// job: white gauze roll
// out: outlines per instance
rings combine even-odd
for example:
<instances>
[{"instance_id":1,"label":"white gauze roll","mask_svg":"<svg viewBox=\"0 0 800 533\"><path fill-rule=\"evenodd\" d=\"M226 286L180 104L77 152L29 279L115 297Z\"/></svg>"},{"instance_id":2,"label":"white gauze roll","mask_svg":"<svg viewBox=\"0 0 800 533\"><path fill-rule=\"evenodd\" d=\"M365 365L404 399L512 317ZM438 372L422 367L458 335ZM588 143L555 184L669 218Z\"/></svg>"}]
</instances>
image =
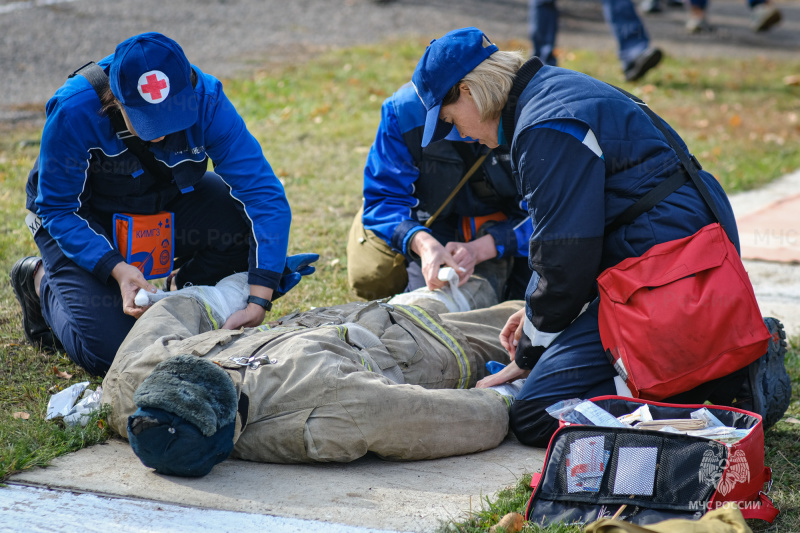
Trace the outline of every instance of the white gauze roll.
<instances>
[{"instance_id":1,"label":"white gauze roll","mask_svg":"<svg viewBox=\"0 0 800 533\"><path fill-rule=\"evenodd\" d=\"M186 287L177 291L166 292L159 290L155 293L151 293L143 289L139 290L134 300L136 305L142 307L152 304L164 298L175 295L184 295L193 297L209 305L212 310L223 322L235 312L246 307L250 289L247 279L247 273L237 273L223 279L214 286L194 286Z\"/></svg>"},{"instance_id":2,"label":"white gauze roll","mask_svg":"<svg viewBox=\"0 0 800 533\"><path fill-rule=\"evenodd\" d=\"M442 281L447 281L449 284L451 296L461 312L469 311L471 308L469 303L465 296L461 292L459 288L459 278L457 272L451 267L441 267L438 273L438 279Z\"/></svg>"}]
</instances>

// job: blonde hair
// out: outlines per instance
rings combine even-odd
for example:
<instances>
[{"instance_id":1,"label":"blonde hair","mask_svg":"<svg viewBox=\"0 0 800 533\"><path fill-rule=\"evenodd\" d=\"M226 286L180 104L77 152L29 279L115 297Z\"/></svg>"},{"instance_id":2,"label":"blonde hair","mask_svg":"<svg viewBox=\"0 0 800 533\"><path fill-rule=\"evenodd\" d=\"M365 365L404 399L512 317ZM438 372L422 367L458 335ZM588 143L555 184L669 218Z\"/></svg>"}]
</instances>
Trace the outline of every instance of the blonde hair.
<instances>
[{"instance_id":1,"label":"blonde hair","mask_svg":"<svg viewBox=\"0 0 800 533\"><path fill-rule=\"evenodd\" d=\"M497 51L482 62L471 71L449 91L443 100L442 105L448 105L456 102L460 95L460 88L462 84L467 86L479 112L481 121L498 118L504 108L515 77L525 60L523 54L518 51Z\"/></svg>"}]
</instances>

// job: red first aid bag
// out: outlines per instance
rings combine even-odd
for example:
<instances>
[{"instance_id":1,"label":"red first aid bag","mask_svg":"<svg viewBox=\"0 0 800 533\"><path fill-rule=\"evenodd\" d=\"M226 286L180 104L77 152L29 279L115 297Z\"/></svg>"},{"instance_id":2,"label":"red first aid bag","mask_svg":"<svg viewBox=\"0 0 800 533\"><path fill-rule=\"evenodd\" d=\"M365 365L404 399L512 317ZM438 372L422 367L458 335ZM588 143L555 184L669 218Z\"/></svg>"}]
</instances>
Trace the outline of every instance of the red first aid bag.
<instances>
[{"instance_id":1,"label":"red first aid bag","mask_svg":"<svg viewBox=\"0 0 800 533\"><path fill-rule=\"evenodd\" d=\"M533 474L531 485L534 489L525 512L525 519L541 525L556 523L585 523L613 515L624 505L620 519L634 524L645 525L673 518L698 519L708 511L727 505L737 504L746 519L761 519L771 523L779 513L767 495L772 483L771 469L765 466L763 421L758 414L735 408L709 405L682 405L652 402L614 396L591 398L594 404L616 417L629 414L646 403L654 420L690 418L692 412L706 408L724 425L747 434L730 444L703 437L631 427L609 427L570 424L563 421L549 443L541 474Z\"/></svg>"},{"instance_id":2,"label":"red first aid bag","mask_svg":"<svg viewBox=\"0 0 800 533\"><path fill-rule=\"evenodd\" d=\"M619 374L626 382L634 397L658 400L689 390L705 382L725 376L753 362L766 352L770 335L764 323L749 279L737 251L720 225L716 223L703 228L692 236L656 245L639 257L629 258L603 272L597 279L600 296L599 329L603 346Z\"/></svg>"},{"instance_id":3,"label":"red first aid bag","mask_svg":"<svg viewBox=\"0 0 800 533\"><path fill-rule=\"evenodd\" d=\"M174 229L173 212L160 212L152 215L145 215L122 213L114 214L113 220L114 241L126 262L140 269L146 279L153 279L167 276L172 271L174 258Z\"/></svg>"}]
</instances>

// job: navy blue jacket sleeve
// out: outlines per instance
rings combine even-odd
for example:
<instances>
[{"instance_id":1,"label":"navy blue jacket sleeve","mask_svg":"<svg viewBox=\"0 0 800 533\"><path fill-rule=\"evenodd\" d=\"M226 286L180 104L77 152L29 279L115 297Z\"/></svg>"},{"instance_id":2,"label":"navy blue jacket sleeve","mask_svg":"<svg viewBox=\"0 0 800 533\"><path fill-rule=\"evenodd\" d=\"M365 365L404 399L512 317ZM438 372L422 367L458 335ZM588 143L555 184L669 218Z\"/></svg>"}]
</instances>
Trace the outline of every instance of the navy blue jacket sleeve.
<instances>
[{"instance_id":1,"label":"navy blue jacket sleeve","mask_svg":"<svg viewBox=\"0 0 800 533\"><path fill-rule=\"evenodd\" d=\"M84 203L89 200L89 192L85 190L89 171L90 150L97 146L92 140L96 137L95 131L103 129L103 120L97 112L100 100L86 81L81 91L72 87L60 89L47 105L47 119L43 130L39 160L39 185L36 203L37 214L42 218L43 224L67 257L105 283L112 270L123 258L110 241L105 232L86 212Z\"/></svg>"},{"instance_id":2,"label":"navy blue jacket sleeve","mask_svg":"<svg viewBox=\"0 0 800 533\"><path fill-rule=\"evenodd\" d=\"M418 201L414 196L414 184L419 177L419 171L408 149L402 136L393 103L391 98L384 102L381 112L381 121L373 144L369 152L364 171L364 210L363 221L365 228L371 230L385 241L391 248L400 253L407 254L409 241L416 231L430 231L412 217L412 208L417 207Z\"/></svg>"},{"instance_id":3,"label":"navy blue jacket sleeve","mask_svg":"<svg viewBox=\"0 0 800 533\"><path fill-rule=\"evenodd\" d=\"M291 219L291 211L282 185L275 175L266 159L258 142L247 129L242 119L224 93L220 82L211 76L205 75L204 82L209 84L206 93L207 102L204 113L206 151L214 163L214 169L231 189L231 196L242 204L244 212L251 228L248 283L276 289L278 285L285 263Z\"/></svg>"},{"instance_id":4,"label":"navy blue jacket sleeve","mask_svg":"<svg viewBox=\"0 0 800 533\"><path fill-rule=\"evenodd\" d=\"M494 239L498 257L527 257L529 252L529 243L533 228L530 216L512 216L508 220L491 225L487 228L486 233L490 234Z\"/></svg>"},{"instance_id":5,"label":"navy blue jacket sleeve","mask_svg":"<svg viewBox=\"0 0 800 533\"><path fill-rule=\"evenodd\" d=\"M605 167L601 152L592 133L584 124L565 120L562 124L549 123L545 126L527 130L515 136L513 148L518 184L527 203L533 226L529 247L529 262L533 272L526 294L527 331L534 345L547 345L576 318L593 293L602 253L605 215L604 201Z\"/></svg>"}]
</instances>

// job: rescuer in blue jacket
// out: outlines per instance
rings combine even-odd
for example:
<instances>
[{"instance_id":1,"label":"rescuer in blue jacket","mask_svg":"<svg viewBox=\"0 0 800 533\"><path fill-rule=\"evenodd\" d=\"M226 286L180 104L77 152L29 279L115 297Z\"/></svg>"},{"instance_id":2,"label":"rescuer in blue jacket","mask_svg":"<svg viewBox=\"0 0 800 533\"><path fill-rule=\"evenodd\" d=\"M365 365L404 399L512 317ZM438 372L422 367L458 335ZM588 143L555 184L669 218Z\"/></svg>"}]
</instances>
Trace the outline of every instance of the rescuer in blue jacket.
<instances>
[{"instance_id":1,"label":"rescuer in blue jacket","mask_svg":"<svg viewBox=\"0 0 800 533\"><path fill-rule=\"evenodd\" d=\"M436 278L440 266L454 266L464 281L475 271L487 278L494 287L500 300L522 298L531 273L527 266L528 241L532 228L528 214L518 194L512 177L508 150L504 146L492 151L471 139L463 139L454 128L443 141L422 148L421 143L426 111L410 83L402 87L383 103L379 127L365 164L363 191L364 200L362 221L364 229L381 239L392 251L406 256L408 267L408 290L427 285L432 290L446 283ZM348 255L348 267L351 284L362 297L373 298L387 296L390 292L365 294L366 290L359 290L360 277L369 277L378 266L359 259L368 255L355 252ZM465 174L482 155L487 155L481 166L439 214L429 229L424 224L444 203Z\"/></svg>"},{"instance_id":2,"label":"rescuer in blue jacket","mask_svg":"<svg viewBox=\"0 0 800 533\"><path fill-rule=\"evenodd\" d=\"M247 271L251 295L248 305L223 324L226 329L261 324L284 270L291 214L282 185L272 171L259 146L224 93L220 81L190 65L179 44L158 33L144 33L120 42L114 53L99 62L102 72L92 72L109 85L96 91L85 68L70 77L48 102L40 152L27 184L28 223L43 259L32 257L20 259L11 271L12 284L23 311L23 327L31 343L53 348L60 341L70 358L93 374L104 374L128 331L144 310L133 301L139 289L155 290L137 267L127 263L113 240L112 216L117 213L152 214L164 211L174 213L174 256L184 261L174 278L173 286L213 284L231 273ZM141 145L137 156L131 146L136 140ZM213 162L214 172L208 171L208 159Z\"/></svg>"},{"instance_id":3,"label":"rescuer in blue jacket","mask_svg":"<svg viewBox=\"0 0 800 533\"><path fill-rule=\"evenodd\" d=\"M601 272L627 258L640 256L657 244L687 237L716 220L690 179L639 217L604 235L607 226L654 187L679 172L685 173L677 154L649 116L634 101L614 87L577 72L545 65L536 57L525 62L519 53L499 51L478 28L463 28L431 42L411 78L428 112L422 146L445 136L454 124L460 133L478 139L487 146L510 145L512 164L519 191L527 202L534 228L530 241L530 262L533 272L526 294L526 309L509 319L500 339L515 360L499 373L484 379L478 387L520 378L530 372L511 409L512 428L522 442L545 447L558 424L544 409L560 400L616 394L616 372L605 354L599 335L596 278ZM767 353L751 365L671 399L681 403L736 403L775 422L787 410L791 392L779 342L771 343ZM709 172L699 171L720 213L720 222L739 249L735 218L723 189ZM689 151L674 131L682 150ZM780 331L773 331L774 338L780 340Z\"/></svg>"}]
</instances>

